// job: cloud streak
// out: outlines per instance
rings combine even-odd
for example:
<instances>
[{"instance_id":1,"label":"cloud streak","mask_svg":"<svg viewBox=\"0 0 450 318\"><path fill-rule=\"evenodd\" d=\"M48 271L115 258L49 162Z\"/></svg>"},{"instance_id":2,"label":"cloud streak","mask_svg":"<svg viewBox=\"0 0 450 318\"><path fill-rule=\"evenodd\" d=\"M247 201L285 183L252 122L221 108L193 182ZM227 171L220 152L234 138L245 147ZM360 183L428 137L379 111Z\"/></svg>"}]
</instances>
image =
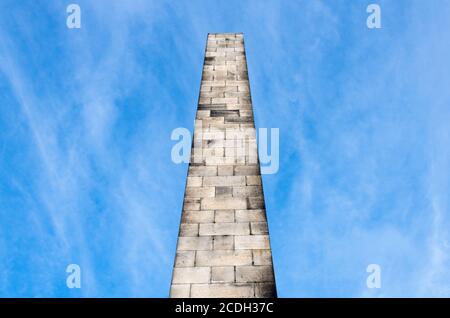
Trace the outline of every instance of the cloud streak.
<instances>
[{"instance_id":1,"label":"cloud streak","mask_svg":"<svg viewBox=\"0 0 450 318\"><path fill-rule=\"evenodd\" d=\"M364 26L367 15L364 0L345 5L322 1L274 2L246 1L216 2L80 1L83 22L81 30L66 29L64 4L6 3L0 11L0 94L4 102L0 110L0 217L0 296L51 296L68 297L91 296L167 296L174 254L187 167L174 165L170 160L170 132L177 127L192 128L199 87L204 46L207 32L244 32L254 108L257 127L280 127L280 173L263 176L279 296L448 296L449 212L447 194L449 189L448 114L448 43L442 40L448 27L449 5L382 1L383 29L370 31ZM72 262L82 265L82 290L68 290L65 285L65 267ZM382 290L368 290L365 285L367 264L378 263L382 268Z\"/></svg>"}]
</instances>

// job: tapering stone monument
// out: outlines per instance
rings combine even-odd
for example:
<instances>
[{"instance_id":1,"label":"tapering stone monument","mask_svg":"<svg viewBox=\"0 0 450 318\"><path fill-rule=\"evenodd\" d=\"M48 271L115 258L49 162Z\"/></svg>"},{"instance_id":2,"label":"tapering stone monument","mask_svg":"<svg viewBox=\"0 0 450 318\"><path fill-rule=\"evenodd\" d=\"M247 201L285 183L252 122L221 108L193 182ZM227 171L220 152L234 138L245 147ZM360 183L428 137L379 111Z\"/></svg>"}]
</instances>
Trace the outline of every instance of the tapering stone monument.
<instances>
[{"instance_id":1,"label":"tapering stone monument","mask_svg":"<svg viewBox=\"0 0 450 318\"><path fill-rule=\"evenodd\" d=\"M276 290L267 222L258 155L243 35L239 33L208 34L194 134L175 260L170 292L170 297L276 297Z\"/></svg>"}]
</instances>

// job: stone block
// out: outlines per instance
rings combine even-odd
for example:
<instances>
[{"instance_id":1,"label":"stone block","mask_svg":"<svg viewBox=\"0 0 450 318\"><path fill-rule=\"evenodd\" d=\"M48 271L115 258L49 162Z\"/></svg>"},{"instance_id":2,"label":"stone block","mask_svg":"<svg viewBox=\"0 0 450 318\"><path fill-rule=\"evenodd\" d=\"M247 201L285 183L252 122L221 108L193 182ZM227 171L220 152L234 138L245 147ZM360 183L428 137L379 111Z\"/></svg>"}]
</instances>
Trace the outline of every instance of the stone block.
<instances>
[{"instance_id":1,"label":"stone block","mask_svg":"<svg viewBox=\"0 0 450 318\"><path fill-rule=\"evenodd\" d=\"M203 158L210 157L223 157L224 155L224 148L219 147L216 147L212 148L203 148L202 151L202 156Z\"/></svg>"},{"instance_id":2,"label":"stone block","mask_svg":"<svg viewBox=\"0 0 450 318\"><path fill-rule=\"evenodd\" d=\"M198 110L196 116L196 118L200 119L202 118L206 118L210 117L210 110Z\"/></svg>"},{"instance_id":3,"label":"stone block","mask_svg":"<svg viewBox=\"0 0 450 318\"><path fill-rule=\"evenodd\" d=\"M222 131L215 131L213 132L203 131L201 135L201 139L206 140L216 140L225 139L225 133ZM199 139L200 137L200 135L195 135L194 137L195 139Z\"/></svg>"},{"instance_id":4,"label":"stone block","mask_svg":"<svg viewBox=\"0 0 450 318\"><path fill-rule=\"evenodd\" d=\"M273 271L272 266L236 266L236 282L248 283L253 282L273 282L274 280Z\"/></svg>"},{"instance_id":5,"label":"stone block","mask_svg":"<svg viewBox=\"0 0 450 318\"><path fill-rule=\"evenodd\" d=\"M263 195L262 190L263 189L259 186L243 186L241 187L233 187L233 197L252 197L261 196ZM193 188L196 189L201 189L199 188Z\"/></svg>"},{"instance_id":6,"label":"stone block","mask_svg":"<svg viewBox=\"0 0 450 318\"><path fill-rule=\"evenodd\" d=\"M216 210L215 213L215 217L214 222L218 223L225 222L235 222L235 210Z\"/></svg>"},{"instance_id":7,"label":"stone block","mask_svg":"<svg viewBox=\"0 0 450 318\"><path fill-rule=\"evenodd\" d=\"M201 209L204 210L218 210L239 209L246 209L247 207L247 202L245 198L203 198L201 202Z\"/></svg>"},{"instance_id":8,"label":"stone block","mask_svg":"<svg viewBox=\"0 0 450 318\"><path fill-rule=\"evenodd\" d=\"M216 250L230 250L234 249L234 237L230 235L218 235L213 237L213 249Z\"/></svg>"},{"instance_id":9,"label":"stone block","mask_svg":"<svg viewBox=\"0 0 450 318\"><path fill-rule=\"evenodd\" d=\"M230 267L212 267L211 278L211 282L214 283L223 283L234 282L235 278L234 276L235 272L234 267L232 266Z\"/></svg>"},{"instance_id":10,"label":"stone block","mask_svg":"<svg viewBox=\"0 0 450 318\"><path fill-rule=\"evenodd\" d=\"M186 298L190 297L190 284L175 284L171 286L170 293L170 298Z\"/></svg>"},{"instance_id":11,"label":"stone block","mask_svg":"<svg viewBox=\"0 0 450 318\"><path fill-rule=\"evenodd\" d=\"M276 286L275 288L275 283L271 282L266 282L268 283L255 283L255 297L260 298L273 298L277 297Z\"/></svg>"},{"instance_id":12,"label":"stone block","mask_svg":"<svg viewBox=\"0 0 450 318\"><path fill-rule=\"evenodd\" d=\"M202 185L202 177L187 176L187 187L201 187Z\"/></svg>"},{"instance_id":13,"label":"stone block","mask_svg":"<svg viewBox=\"0 0 450 318\"><path fill-rule=\"evenodd\" d=\"M200 199L189 198L185 198L184 201L183 209L186 210L199 210L200 208Z\"/></svg>"},{"instance_id":14,"label":"stone block","mask_svg":"<svg viewBox=\"0 0 450 318\"><path fill-rule=\"evenodd\" d=\"M234 166L219 166L218 169L218 176L229 176L233 175Z\"/></svg>"},{"instance_id":15,"label":"stone block","mask_svg":"<svg viewBox=\"0 0 450 318\"><path fill-rule=\"evenodd\" d=\"M249 92L224 92L224 97L244 97L248 98L250 97ZM216 97L215 95L214 97Z\"/></svg>"},{"instance_id":16,"label":"stone block","mask_svg":"<svg viewBox=\"0 0 450 318\"><path fill-rule=\"evenodd\" d=\"M211 197L215 197L215 191L216 193L215 187L187 187L185 193L185 197L188 198L200 198Z\"/></svg>"},{"instance_id":17,"label":"stone block","mask_svg":"<svg viewBox=\"0 0 450 318\"><path fill-rule=\"evenodd\" d=\"M214 250L212 251L197 251L196 256L196 266L235 266L252 265L252 254L250 250Z\"/></svg>"},{"instance_id":18,"label":"stone block","mask_svg":"<svg viewBox=\"0 0 450 318\"><path fill-rule=\"evenodd\" d=\"M249 116L253 116L253 111L249 109L240 109L239 111L239 115L244 117Z\"/></svg>"},{"instance_id":19,"label":"stone block","mask_svg":"<svg viewBox=\"0 0 450 318\"><path fill-rule=\"evenodd\" d=\"M182 223L213 223L215 215L214 216L214 211L210 210L211 211L184 211L182 217Z\"/></svg>"},{"instance_id":20,"label":"stone block","mask_svg":"<svg viewBox=\"0 0 450 318\"><path fill-rule=\"evenodd\" d=\"M225 136L226 139L234 139L241 140L245 139L252 140L256 140L256 130L252 128L249 128L241 130L240 128L228 128L230 129L226 129ZM237 117L239 118L228 118L231 119L235 119L238 121L234 121L238 123L239 123L241 117ZM246 119L244 122L248 122Z\"/></svg>"},{"instance_id":21,"label":"stone block","mask_svg":"<svg viewBox=\"0 0 450 318\"><path fill-rule=\"evenodd\" d=\"M254 297L254 284L243 284L221 283L217 284L193 284L191 287L191 297L196 298L250 298Z\"/></svg>"},{"instance_id":22,"label":"stone block","mask_svg":"<svg viewBox=\"0 0 450 318\"><path fill-rule=\"evenodd\" d=\"M253 256L253 265L268 265L272 266L272 255L270 250L252 250Z\"/></svg>"},{"instance_id":23,"label":"stone block","mask_svg":"<svg viewBox=\"0 0 450 318\"><path fill-rule=\"evenodd\" d=\"M238 92L238 86L224 86L222 87L215 87L210 90L214 91L218 91L223 93L230 92ZM233 66L223 66L227 68L228 68Z\"/></svg>"},{"instance_id":24,"label":"stone block","mask_svg":"<svg viewBox=\"0 0 450 318\"><path fill-rule=\"evenodd\" d=\"M249 86L245 84L242 84L238 86L238 91L241 92L249 92Z\"/></svg>"},{"instance_id":25,"label":"stone block","mask_svg":"<svg viewBox=\"0 0 450 318\"><path fill-rule=\"evenodd\" d=\"M192 224L182 223L180 226L179 236L181 237L194 236L198 236L199 232L199 228L198 224Z\"/></svg>"},{"instance_id":26,"label":"stone block","mask_svg":"<svg viewBox=\"0 0 450 318\"><path fill-rule=\"evenodd\" d=\"M241 156L243 157L214 157L206 158L205 160L205 164L209 166L228 165L243 165L247 162L245 156Z\"/></svg>"},{"instance_id":27,"label":"stone block","mask_svg":"<svg viewBox=\"0 0 450 318\"><path fill-rule=\"evenodd\" d=\"M265 210L261 209L256 209L258 210L236 210L235 215L236 222L266 222L266 219Z\"/></svg>"},{"instance_id":28,"label":"stone block","mask_svg":"<svg viewBox=\"0 0 450 318\"><path fill-rule=\"evenodd\" d=\"M207 98L206 97L202 98L199 98L199 104L211 104L211 98ZM202 78L203 80L203 77Z\"/></svg>"},{"instance_id":29,"label":"stone block","mask_svg":"<svg viewBox=\"0 0 450 318\"><path fill-rule=\"evenodd\" d=\"M253 235L264 234L262 235L268 234L268 227L267 222L252 222L251 225L251 234Z\"/></svg>"},{"instance_id":30,"label":"stone block","mask_svg":"<svg viewBox=\"0 0 450 318\"><path fill-rule=\"evenodd\" d=\"M178 239L178 243L177 250L180 251L192 250L195 251L195 250L200 251L212 250L213 245L213 241L211 236L205 236L201 237L179 237Z\"/></svg>"},{"instance_id":31,"label":"stone block","mask_svg":"<svg viewBox=\"0 0 450 318\"><path fill-rule=\"evenodd\" d=\"M173 276L172 283L175 284L198 283L209 283L211 276L211 271L210 267L181 267L179 268L175 267L173 272Z\"/></svg>"},{"instance_id":32,"label":"stone block","mask_svg":"<svg viewBox=\"0 0 450 318\"><path fill-rule=\"evenodd\" d=\"M234 175L239 176L251 176L259 177L260 173L260 170L258 165L248 165L244 166L238 166L234 167ZM256 182L255 178L250 178L251 181ZM247 177L247 183L249 179L248 177ZM261 184L257 184L255 185L259 185Z\"/></svg>"},{"instance_id":33,"label":"stone block","mask_svg":"<svg viewBox=\"0 0 450 318\"><path fill-rule=\"evenodd\" d=\"M239 116L239 110L210 110L210 116L213 117L228 117L232 116L237 117Z\"/></svg>"},{"instance_id":34,"label":"stone block","mask_svg":"<svg viewBox=\"0 0 450 318\"><path fill-rule=\"evenodd\" d=\"M194 176L216 176L217 174L217 167L211 166L190 166L189 169L189 176L193 177Z\"/></svg>"},{"instance_id":35,"label":"stone block","mask_svg":"<svg viewBox=\"0 0 450 318\"><path fill-rule=\"evenodd\" d=\"M203 178L203 185L206 186L243 186L246 184L246 180L244 176L208 176Z\"/></svg>"},{"instance_id":36,"label":"stone block","mask_svg":"<svg viewBox=\"0 0 450 318\"><path fill-rule=\"evenodd\" d=\"M236 236L235 239L235 249L238 250L261 249L270 249L269 239L268 235L249 235L247 236Z\"/></svg>"},{"instance_id":37,"label":"stone block","mask_svg":"<svg viewBox=\"0 0 450 318\"><path fill-rule=\"evenodd\" d=\"M253 123L253 117L249 116L244 116L246 117L241 116L243 117L229 117L225 118L225 123Z\"/></svg>"},{"instance_id":38,"label":"stone block","mask_svg":"<svg viewBox=\"0 0 450 318\"><path fill-rule=\"evenodd\" d=\"M262 196L258 196L260 197L251 197L247 198L248 200L248 208L251 209L264 209L265 207L264 200Z\"/></svg>"},{"instance_id":39,"label":"stone block","mask_svg":"<svg viewBox=\"0 0 450 318\"><path fill-rule=\"evenodd\" d=\"M246 176L246 184L249 185L260 185L262 184L261 180L261 176L257 175L253 176Z\"/></svg>"},{"instance_id":40,"label":"stone block","mask_svg":"<svg viewBox=\"0 0 450 318\"><path fill-rule=\"evenodd\" d=\"M242 147L235 147L231 148L225 148L225 157L231 157L229 158L240 157L245 156L248 151L248 148Z\"/></svg>"},{"instance_id":41,"label":"stone block","mask_svg":"<svg viewBox=\"0 0 450 318\"><path fill-rule=\"evenodd\" d=\"M195 251L177 251L175 261L175 267L193 267L195 263Z\"/></svg>"},{"instance_id":42,"label":"stone block","mask_svg":"<svg viewBox=\"0 0 450 318\"><path fill-rule=\"evenodd\" d=\"M216 87L220 86L221 87L226 86L226 85L225 81L202 81L201 83L201 87L205 86L210 87Z\"/></svg>"},{"instance_id":43,"label":"stone block","mask_svg":"<svg viewBox=\"0 0 450 318\"><path fill-rule=\"evenodd\" d=\"M213 223L207 224L209 223L200 224L199 233L200 236L217 235L250 235L250 228L249 223Z\"/></svg>"},{"instance_id":44,"label":"stone block","mask_svg":"<svg viewBox=\"0 0 450 318\"><path fill-rule=\"evenodd\" d=\"M225 104L230 103L235 104L239 102L239 98L235 97L230 97L232 98L212 98L211 101L212 104Z\"/></svg>"},{"instance_id":45,"label":"stone block","mask_svg":"<svg viewBox=\"0 0 450 318\"><path fill-rule=\"evenodd\" d=\"M232 197L232 193L233 188L231 187L224 187L218 186L214 188L216 189L215 193L215 197L220 198L224 198L228 197L228 198Z\"/></svg>"}]
</instances>

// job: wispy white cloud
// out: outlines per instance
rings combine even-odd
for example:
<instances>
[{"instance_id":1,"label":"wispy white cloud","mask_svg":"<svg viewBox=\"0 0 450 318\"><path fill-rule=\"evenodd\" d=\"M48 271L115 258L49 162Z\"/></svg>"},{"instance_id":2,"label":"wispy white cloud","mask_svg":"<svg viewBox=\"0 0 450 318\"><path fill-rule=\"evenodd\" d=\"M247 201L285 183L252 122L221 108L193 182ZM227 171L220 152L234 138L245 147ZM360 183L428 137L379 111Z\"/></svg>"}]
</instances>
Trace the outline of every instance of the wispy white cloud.
<instances>
[{"instance_id":1,"label":"wispy white cloud","mask_svg":"<svg viewBox=\"0 0 450 318\"><path fill-rule=\"evenodd\" d=\"M54 77L43 83L33 81L31 71L22 61L26 60L39 66L45 56L40 50L49 43L23 43L3 32L0 36L2 42L1 67L24 117L32 137L26 147L32 146L25 160L33 161L30 173L36 173L37 178L31 181L32 190L24 190L20 180L16 179L17 188L22 188L22 193L31 197L30 210L35 214L28 216L38 223L29 235L48 247L40 257L30 250L29 260L46 272L46 278L31 276L28 281L10 282L9 289L19 295L72 295L64 287L66 265L71 262L79 263L82 269L83 287L80 295L124 295L149 296L157 290L168 290L173 247L166 244L176 239L176 227L169 236L167 229L167 209L178 211L181 207L181 192L178 201L167 205L171 200L174 182L183 183L165 176L174 176L170 160L170 144L158 145L160 139L171 135L155 137L155 130L164 132L166 123L174 122L177 117L167 112L179 106L167 87L163 87L158 74L151 74L153 66L143 65L138 56L147 45L159 42L159 34L150 35L144 45L134 42L134 30L136 22L142 30L151 30L158 21L158 7L144 2L131 4L116 2L109 7L109 14L106 18L104 7L97 3L82 3L83 19L83 29L77 33L67 30L61 33L69 40L63 41L61 55L66 59L64 63L70 65L57 87L53 86ZM123 139L124 125L136 125L123 119L124 113L133 113L132 108L139 108L144 113L139 126L135 126L128 141ZM121 288L109 289L117 283L109 279L105 269L117 274L128 283ZM144 98L135 99L133 104L121 102L138 89ZM19 32L28 33L30 25L21 21L27 17L17 16ZM5 250L5 259L19 258L13 248ZM158 282L165 277L168 286L152 286L151 282ZM102 52L93 42L97 36L105 47ZM21 51L24 44L28 53L37 52L36 56L27 56ZM164 275L157 271L162 264L168 265ZM106 31L114 32L112 36L102 38ZM167 64L175 71L176 60ZM50 67L62 67L56 60ZM156 100L144 100L158 93ZM107 255L98 254L108 246ZM92 33L96 25L102 30ZM160 71L160 67L155 65L154 71ZM46 72L41 66L37 72ZM51 220L50 232L47 218ZM46 85L43 91L36 90ZM164 169L154 170L159 165ZM43 228L38 234L36 228ZM104 262L110 263L102 268Z\"/></svg>"},{"instance_id":2,"label":"wispy white cloud","mask_svg":"<svg viewBox=\"0 0 450 318\"><path fill-rule=\"evenodd\" d=\"M266 18L272 32L264 32L253 46L254 54L249 58L256 118L266 126L281 127L282 160L278 176L264 176L279 293L288 296L422 296L445 293L449 280L442 270L447 265L444 229L448 208L440 202L438 209L431 208L433 199L427 200L430 178L427 167L435 165L436 157L446 160L445 152L439 152L434 159L429 157L430 147L438 142L431 132L439 118L428 116L429 110L440 108L439 103L450 100L443 90L435 86L436 76L447 62L443 56L450 48L442 42L445 21L444 14L435 15L436 5L423 16L421 4L413 3L406 15L395 14L403 4L382 3L385 28L376 32L365 28L365 6L360 2L344 8L326 2L316 2L313 6L305 3L290 9L298 15L294 23L284 11L282 20ZM366 265L379 262L383 266L383 290L370 291L365 287ZM433 186L434 195L448 192L448 185L441 182ZM447 168L440 164L439 170L444 179L450 174ZM433 273L429 285L424 283L424 272ZM270 14L262 9L258 14L263 19ZM432 53L426 48L435 47L440 42L439 50ZM449 82L442 75L439 86ZM443 125L441 135L449 134ZM417 34L435 34L431 38ZM439 142L440 150L446 142ZM443 117L442 109L436 113ZM431 19L438 22L430 24Z\"/></svg>"},{"instance_id":3,"label":"wispy white cloud","mask_svg":"<svg viewBox=\"0 0 450 318\"><path fill-rule=\"evenodd\" d=\"M12 229L0 227L6 234L0 240L1 295L64 296L167 296L182 200L186 167L175 167L170 160L170 131L179 125L192 128L206 32L244 31L257 126L280 127L281 161L279 174L263 178L280 296L395 296L448 295L448 201L448 119L448 44L443 41L449 6L410 4L383 2L383 30L365 29L366 10L362 1L343 6L325 1L311 1L264 4L258 1L228 3L218 2L81 1L83 24L82 30L65 30L63 3L44 8L33 18L17 6L13 19L3 16L0 34L0 91L14 96L0 114L17 119L15 134L1 136L3 165L9 168L15 141L22 160L11 172L2 167L3 188L14 192L17 201L1 199L4 218L11 222ZM78 262L82 265L84 284L79 294L64 287L66 262ZM366 289L366 265L380 262L384 288L373 292ZM43 270L31 277L26 272L35 267Z\"/></svg>"}]
</instances>

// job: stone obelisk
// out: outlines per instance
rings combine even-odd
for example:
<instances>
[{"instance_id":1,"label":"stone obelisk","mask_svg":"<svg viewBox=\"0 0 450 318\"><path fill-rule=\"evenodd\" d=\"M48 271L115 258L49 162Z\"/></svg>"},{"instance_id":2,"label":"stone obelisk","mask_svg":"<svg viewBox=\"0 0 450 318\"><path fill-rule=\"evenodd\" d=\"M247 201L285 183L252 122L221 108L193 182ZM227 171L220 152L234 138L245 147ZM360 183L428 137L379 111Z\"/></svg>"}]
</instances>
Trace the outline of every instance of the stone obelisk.
<instances>
[{"instance_id":1,"label":"stone obelisk","mask_svg":"<svg viewBox=\"0 0 450 318\"><path fill-rule=\"evenodd\" d=\"M180 228L170 292L170 297L276 297L276 290L258 154L243 35L239 33L208 34L198 106Z\"/></svg>"}]
</instances>

